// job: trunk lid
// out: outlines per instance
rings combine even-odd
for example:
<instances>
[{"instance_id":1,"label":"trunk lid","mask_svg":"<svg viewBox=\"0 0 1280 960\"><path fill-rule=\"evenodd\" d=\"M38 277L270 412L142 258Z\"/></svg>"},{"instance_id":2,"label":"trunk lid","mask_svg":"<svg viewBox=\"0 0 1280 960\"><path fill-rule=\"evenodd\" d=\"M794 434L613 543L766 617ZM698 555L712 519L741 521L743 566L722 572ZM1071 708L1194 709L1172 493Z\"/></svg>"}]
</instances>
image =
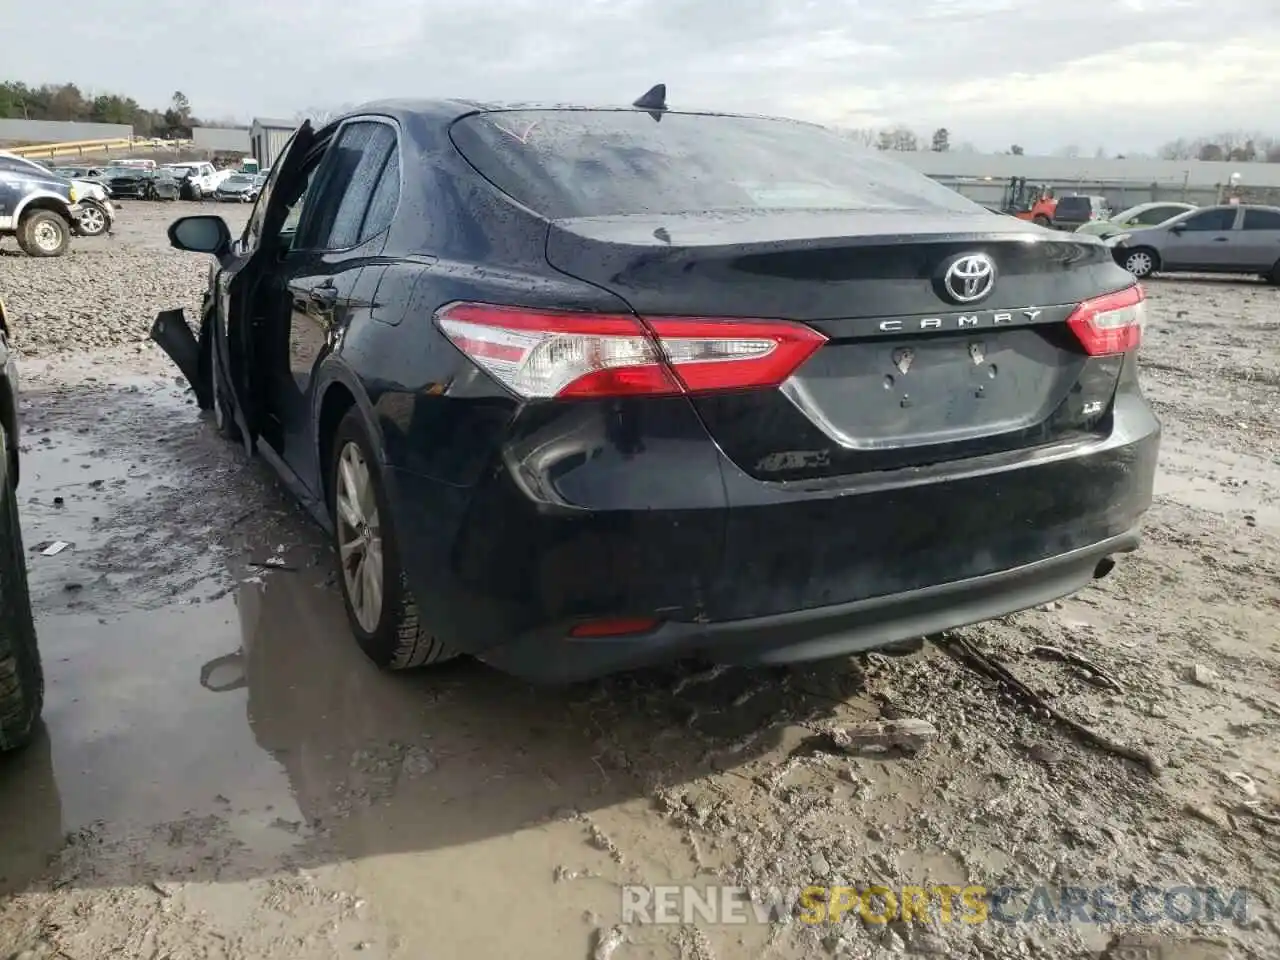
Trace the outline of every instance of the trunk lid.
<instances>
[{"instance_id":1,"label":"trunk lid","mask_svg":"<svg viewBox=\"0 0 1280 960\"><path fill-rule=\"evenodd\" d=\"M634 215L564 219L551 223L546 253L552 267L618 294L638 315L734 317L797 320L822 332L829 340L780 389L697 395L692 400L717 443L743 470L763 479L802 479L913 466L1042 444L1103 428L1121 366L1119 357L1088 357L1064 322L1077 302L1130 284L1100 243L1056 235L990 213L864 213L774 210L674 215ZM991 294L966 304L948 292L946 272L953 263L975 255L995 269ZM964 278L953 279L953 289L963 294Z\"/></svg>"}]
</instances>

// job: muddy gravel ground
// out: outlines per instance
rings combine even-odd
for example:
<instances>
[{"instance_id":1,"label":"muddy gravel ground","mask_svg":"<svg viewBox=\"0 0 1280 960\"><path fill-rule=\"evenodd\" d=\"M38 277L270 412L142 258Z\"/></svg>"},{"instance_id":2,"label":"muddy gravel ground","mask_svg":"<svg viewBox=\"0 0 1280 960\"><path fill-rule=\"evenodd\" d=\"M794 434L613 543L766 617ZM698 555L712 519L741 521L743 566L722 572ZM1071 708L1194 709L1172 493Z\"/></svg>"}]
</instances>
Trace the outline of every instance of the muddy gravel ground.
<instances>
[{"instance_id":1,"label":"muddy gravel ground","mask_svg":"<svg viewBox=\"0 0 1280 960\"><path fill-rule=\"evenodd\" d=\"M469 661L409 676L382 675L364 661L348 635L324 537L281 493L265 469L217 438L165 357L143 340L156 310L196 304L207 264L164 247L163 227L184 205L126 204L115 237L78 244L66 259L39 262L0 248L0 285L24 352L22 516L48 683L45 731L29 750L0 762L0 956L165 960L288 957L724 958L841 956L1275 958L1280 952L1280 290L1241 280L1153 280L1143 382L1166 427L1157 495L1142 549L1077 596L904 650L794 669L713 671L684 665L563 689L534 689ZM836 922L807 923L784 907L717 924L696 913L670 924L623 923L623 884L743 885L764 901L800 886L1014 886L1030 891L981 924L934 906L925 921L877 923L882 896ZM1122 911L1148 885L1150 915L1095 923L1061 907L1066 888L1116 890ZM931 724L909 748L856 749L838 735L884 719ZM1000 661L1042 699L1034 706L956 659L959 640ZM1248 891L1243 913L1207 920L1205 889ZM1044 703L1097 732L1111 749L1048 717ZM51 557L40 551L56 539L72 545Z\"/></svg>"}]
</instances>

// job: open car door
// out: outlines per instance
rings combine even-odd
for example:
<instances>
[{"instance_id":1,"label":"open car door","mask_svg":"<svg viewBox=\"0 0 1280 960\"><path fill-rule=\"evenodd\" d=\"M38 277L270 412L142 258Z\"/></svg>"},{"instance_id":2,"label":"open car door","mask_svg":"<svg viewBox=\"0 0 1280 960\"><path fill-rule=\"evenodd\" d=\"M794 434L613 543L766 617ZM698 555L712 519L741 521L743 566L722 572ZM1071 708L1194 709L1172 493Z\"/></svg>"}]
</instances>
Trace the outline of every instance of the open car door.
<instances>
[{"instance_id":1,"label":"open car door","mask_svg":"<svg viewBox=\"0 0 1280 960\"><path fill-rule=\"evenodd\" d=\"M303 121L279 156L261 190L241 238L233 246L234 266L221 270L216 280L217 314L222 320L222 342L215 344L230 376L235 403L235 419L248 452L252 453L263 428L263 406L270 383L263 346L259 341L266 318L260 314L257 293L260 283L281 257L281 229L288 213L306 184L299 175L311 154L317 137L310 121Z\"/></svg>"},{"instance_id":2,"label":"open car door","mask_svg":"<svg viewBox=\"0 0 1280 960\"><path fill-rule=\"evenodd\" d=\"M213 406L218 395L229 394L232 402L226 405L248 452L252 454L261 429L261 401L265 387L262 352L256 342L257 331L253 297L259 281L278 259L281 227L298 190L299 175L317 139L310 121L304 121L291 137L263 185L242 235L219 258L205 307L213 316L202 317L201 340L198 344L180 309L161 312L152 327L151 337L165 350L192 385L203 409ZM201 361L216 356L217 365Z\"/></svg>"}]
</instances>

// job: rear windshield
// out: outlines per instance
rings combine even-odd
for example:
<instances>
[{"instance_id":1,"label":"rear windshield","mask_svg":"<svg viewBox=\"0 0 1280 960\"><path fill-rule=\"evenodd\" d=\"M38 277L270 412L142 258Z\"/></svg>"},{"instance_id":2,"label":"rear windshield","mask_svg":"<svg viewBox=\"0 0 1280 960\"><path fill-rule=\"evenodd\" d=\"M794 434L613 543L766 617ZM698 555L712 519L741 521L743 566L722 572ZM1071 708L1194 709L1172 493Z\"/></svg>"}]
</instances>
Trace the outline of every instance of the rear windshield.
<instances>
[{"instance_id":1,"label":"rear windshield","mask_svg":"<svg viewBox=\"0 0 1280 960\"><path fill-rule=\"evenodd\" d=\"M1064 197L1059 200L1056 211L1057 216L1070 215L1088 216L1092 211L1092 203L1090 197Z\"/></svg>"},{"instance_id":2,"label":"rear windshield","mask_svg":"<svg viewBox=\"0 0 1280 960\"><path fill-rule=\"evenodd\" d=\"M825 129L791 121L669 113L658 122L642 111L529 110L482 113L462 118L451 127L455 145L480 173L515 200L548 218L756 209L830 209L868 211L977 212L982 208L948 188Z\"/></svg>"}]
</instances>

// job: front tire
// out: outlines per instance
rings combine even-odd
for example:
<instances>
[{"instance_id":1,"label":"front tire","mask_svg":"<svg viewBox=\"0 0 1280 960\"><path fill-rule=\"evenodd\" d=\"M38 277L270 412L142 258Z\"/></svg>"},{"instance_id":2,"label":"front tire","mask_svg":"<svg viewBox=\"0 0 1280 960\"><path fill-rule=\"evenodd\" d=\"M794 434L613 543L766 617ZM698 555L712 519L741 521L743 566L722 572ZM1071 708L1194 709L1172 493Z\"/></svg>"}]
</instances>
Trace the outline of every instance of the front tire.
<instances>
[{"instance_id":1,"label":"front tire","mask_svg":"<svg viewBox=\"0 0 1280 960\"><path fill-rule=\"evenodd\" d=\"M65 253L70 243L71 227L63 217L50 210L38 209L24 215L19 225L17 236L19 245L26 254L33 257L58 257Z\"/></svg>"},{"instance_id":2,"label":"front tire","mask_svg":"<svg viewBox=\"0 0 1280 960\"><path fill-rule=\"evenodd\" d=\"M377 461L358 409L352 409L339 424L331 446L329 496L339 580L351 629L364 653L382 669L402 670L443 662L457 655L421 626L417 607L407 585L390 510Z\"/></svg>"},{"instance_id":3,"label":"front tire","mask_svg":"<svg viewBox=\"0 0 1280 960\"><path fill-rule=\"evenodd\" d=\"M1038 214L1033 217L1033 222L1038 225L1045 227L1051 226L1051 219L1043 214Z\"/></svg>"},{"instance_id":4,"label":"front tire","mask_svg":"<svg viewBox=\"0 0 1280 960\"><path fill-rule=\"evenodd\" d=\"M78 223L80 235L86 237L95 237L100 236L107 232L110 221L104 208L95 200L87 200L82 203L82 209Z\"/></svg>"},{"instance_id":5,"label":"front tire","mask_svg":"<svg viewBox=\"0 0 1280 960\"><path fill-rule=\"evenodd\" d=\"M1137 278L1141 279L1149 276L1158 270L1159 263L1157 254L1149 248L1139 247L1126 252L1122 258L1122 266Z\"/></svg>"},{"instance_id":6,"label":"front tire","mask_svg":"<svg viewBox=\"0 0 1280 960\"><path fill-rule=\"evenodd\" d=\"M32 737L43 708L44 682L30 602L26 565L13 476L7 473L3 476L3 489L0 493L0 752L24 747ZM0 447L5 439L0 430Z\"/></svg>"}]
</instances>

